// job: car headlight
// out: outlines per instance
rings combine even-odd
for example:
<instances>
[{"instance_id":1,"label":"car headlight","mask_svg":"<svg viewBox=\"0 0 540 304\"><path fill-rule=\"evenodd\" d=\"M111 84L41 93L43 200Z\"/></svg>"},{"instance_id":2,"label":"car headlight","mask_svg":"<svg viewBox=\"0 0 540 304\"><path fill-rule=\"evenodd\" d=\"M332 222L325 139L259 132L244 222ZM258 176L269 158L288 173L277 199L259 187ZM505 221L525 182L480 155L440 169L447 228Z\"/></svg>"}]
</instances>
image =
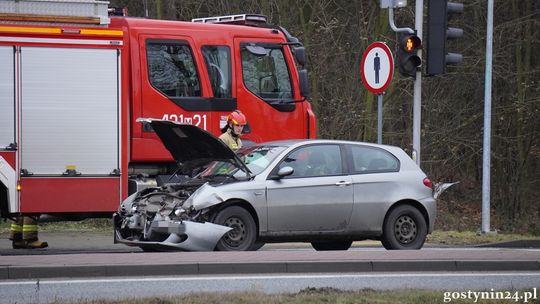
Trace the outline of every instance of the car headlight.
<instances>
[{"instance_id":1,"label":"car headlight","mask_svg":"<svg viewBox=\"0 0 540 304\"><path fill-rule=\"evenodd\" d=\"M180 207L181 208L177 208L174 212L175 215L179 217L182 214L186 212L186 210Z\"/></svg>"}]
</instances>

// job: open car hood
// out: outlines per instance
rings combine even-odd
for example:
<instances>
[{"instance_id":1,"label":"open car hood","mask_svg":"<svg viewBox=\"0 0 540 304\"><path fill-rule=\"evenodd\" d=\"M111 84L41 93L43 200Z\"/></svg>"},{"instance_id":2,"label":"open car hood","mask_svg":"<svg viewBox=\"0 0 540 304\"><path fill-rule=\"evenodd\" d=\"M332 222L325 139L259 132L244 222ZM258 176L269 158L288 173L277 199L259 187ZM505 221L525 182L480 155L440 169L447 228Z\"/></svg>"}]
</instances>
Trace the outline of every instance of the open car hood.
<instances>
[{"instance_id":1,"label":"open car hood","mask_svg":"<svg viewBox=\"0 0 540 304\"><path fill-rule=\"evenodd\" d=\"M248 168L232 150L218 138L206 131L193 125L187 124L181 124L176 122L164 120L148 118L138 118L138 122L149 124L159 137L167 149L178 163L190 167L195 167L214 160L223 160L235 163L246 172L250 173Z\"/></svg>"}]
</instances>

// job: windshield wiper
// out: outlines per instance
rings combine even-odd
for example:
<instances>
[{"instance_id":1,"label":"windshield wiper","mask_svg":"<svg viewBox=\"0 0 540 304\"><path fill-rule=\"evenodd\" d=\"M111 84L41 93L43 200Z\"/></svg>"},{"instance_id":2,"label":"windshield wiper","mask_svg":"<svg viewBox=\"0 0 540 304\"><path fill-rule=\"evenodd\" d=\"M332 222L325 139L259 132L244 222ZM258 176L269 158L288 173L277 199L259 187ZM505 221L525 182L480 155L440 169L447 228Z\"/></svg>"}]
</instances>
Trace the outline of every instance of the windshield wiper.
<instances>
[{"instance_id":1,"label":"windshield wiper","mask_svg":"<svg viewBox=\"0 0 540 304\"><path fill-rule=\"evenodd\" d=\"M201 177L206 178L213 179L217 177L227 177L231 176L229 174L221 173L215 173L217 174L212 174L203 176Z\"/></svg>"}]
</instances>

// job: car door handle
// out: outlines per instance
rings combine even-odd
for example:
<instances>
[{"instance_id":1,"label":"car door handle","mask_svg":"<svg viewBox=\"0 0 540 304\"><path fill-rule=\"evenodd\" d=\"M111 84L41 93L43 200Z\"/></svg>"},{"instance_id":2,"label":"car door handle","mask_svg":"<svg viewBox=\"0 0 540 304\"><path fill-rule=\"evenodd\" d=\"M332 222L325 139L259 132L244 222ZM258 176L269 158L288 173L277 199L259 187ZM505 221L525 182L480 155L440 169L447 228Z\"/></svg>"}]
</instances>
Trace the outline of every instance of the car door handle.
<instances>
[{"instance_id":1,"label":"car door handle","mask_svg":"<svg viewBox=\"0 0 540 304\"><path fill-rule=\"evenodd\" d=\"M335 185L338 186L346 186L351 185L351 182L349 181L338 181L340 182L336 182Z\"/></svg>"}]
</instances>

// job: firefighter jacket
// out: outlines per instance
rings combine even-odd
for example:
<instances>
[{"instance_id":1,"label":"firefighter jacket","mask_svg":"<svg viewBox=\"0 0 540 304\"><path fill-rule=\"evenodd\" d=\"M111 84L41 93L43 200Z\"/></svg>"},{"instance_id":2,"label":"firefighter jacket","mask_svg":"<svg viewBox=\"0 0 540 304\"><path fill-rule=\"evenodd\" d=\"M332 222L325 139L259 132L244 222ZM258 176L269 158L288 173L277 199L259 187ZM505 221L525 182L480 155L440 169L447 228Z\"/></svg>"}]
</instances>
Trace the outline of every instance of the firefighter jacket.
<instances>
[{"instance_id":1,"label":"firefighter jacket","mask_svg":"<svg viewBox=\"0 0 540 304\"><path fill-rule=\"evenodd\" d=\"M232 135L232 129L229 128L226 132L219 136L219 139L223 141L229 148L235 152L241 148L242 146L242 142L240 138Z\"/></svg>"}]
</instances>

